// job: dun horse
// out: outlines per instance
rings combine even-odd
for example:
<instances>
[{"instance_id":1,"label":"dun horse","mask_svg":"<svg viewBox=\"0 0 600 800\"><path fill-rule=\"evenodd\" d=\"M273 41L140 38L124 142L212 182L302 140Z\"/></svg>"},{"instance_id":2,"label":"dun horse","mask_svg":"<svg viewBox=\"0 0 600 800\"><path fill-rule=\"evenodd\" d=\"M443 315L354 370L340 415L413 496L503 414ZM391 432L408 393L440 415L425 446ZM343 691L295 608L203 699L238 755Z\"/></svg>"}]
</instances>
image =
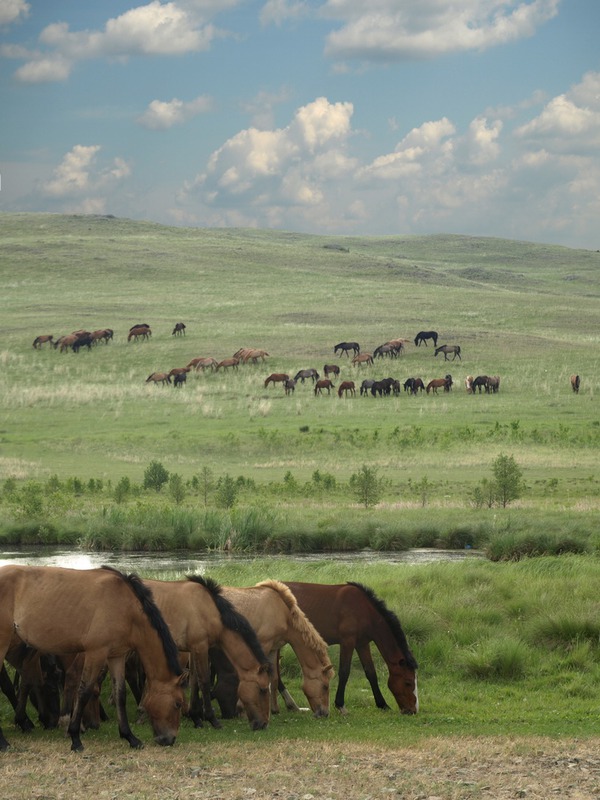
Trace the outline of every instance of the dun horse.
<instances>
[{"instance_id":1,"label":"dun horse","mask_svg":"<svg viewBox=\"0 0 600 800\"><path fill-rule=\"evenodd\" d=\"M153 382L156 386L160 383L164 386L166 384L171 384L171 378L169 373L165 372L152 372L147 378L145 382L148 383Z\"/></svg>"},{"instance_id":2,"label":"dun horse","mask_svg":"<svg viewBox=\"0 0 600 800\"><path fill-rule=\"evenodd\" d=\"M405 635L397 617L371 589L355 582L338 585L328 585L293 582L285 582L296 598L300 607L327 643L340 646L339 674L335 705L340 711L345 712L345 689L350 673L352 654L356 650L373 693L377 707L384 709L389 708L380 690L370 648L370 641L375 644L387 665L389 673L388 686L402 713L413 714L418 712L418 698L416 673L417 663L409 648Z\"/></svg>"},{"instance_id":3,"label":"dun horse","mask_svg":"<svg viewBox=\"0 0 600 800\"><path fill-rule=\"evenodd\" d=\"M210 695L210 680L209 647L221 648L235 669L239 682L239 697L245 709L250 726L254 730L264 729L268 724L270 708L269 693L271 678L271 665L249 623L222 594L221 587L214 581L197 576L189 576L187 580L175 581L145 580L145 585L149 588L171 631L179 650L190 653L192 670L192 694L189 715L197 727L201 725L202 716L214 727L220 727L213 710ZM196 689L196 683L200 689L203 703L201 707Z\"/></svg>"},{"instance_id":4,"label":"dun horse","mask_svg":"<svg viewBox=\"0 0 600 800\"><path fill-rule=\"evenodd\" d=\"M79 688L68 726L72 751L83 750L80 734L83 711L100 673L107 663L111 675L117 710L119 733L132 747L139 748L143 744L131 731L127 718L125 700L125 659L129 651L137 651L146 674L146 687L141 703L149 717L158 744L172 746L177 735L184 698L182 685L187 677L180 667L176 645L149 591L135 575L128 576L109 568L87 570L9 565L0 568L0 662L18 637L40 651L55 654L85 653ZM0 751L10 746L0 730Z\"/></svg>"},{"instance_id":5,"label":"dun horse","mask_svg":"<svg viewBox=\"0 0 600 800\"><path fill-rule=\"evenodd\" d=\"M436 348L434 355L436 356L440 353L444 353L444 359L445 361L449 360L448 356L452 354L453 356L452 360L455 360L457 356L462 361L461 354L461 349L459 345L443 345Z\"/></svg>"},{"instance_id":6,"label":"dun horse","mask_svg":"<svg viewBox=\"0 0 600 800\"><path fill-rule=\"evenodd\" d=\"M36 337L33 343L33 349L40 349L44 343L53 344L53 335L42 335Z\"/></svg>"},{"instance_id":7,"label":"dun horse","mask_svg":"<svg viewBox=\"0 0 600 800\"><path fill-rule=\"evenodd\" d=\"M278 581L268 580L246 588L224 587L223 593L248 620L256 632L264 651L270 654L271 661L275 665L278 651L287 643L291 646L300 664L303 676L303 690L315 717L326 717L329 713L329 684L334 671L329 658L326 644L302 611L295 597L286 585ZM275 669L271 692L271 709L273 713L278 713ZM284 696L288 708L297 709L296 705L287 692Z\"/></svg>"}]
</instances>

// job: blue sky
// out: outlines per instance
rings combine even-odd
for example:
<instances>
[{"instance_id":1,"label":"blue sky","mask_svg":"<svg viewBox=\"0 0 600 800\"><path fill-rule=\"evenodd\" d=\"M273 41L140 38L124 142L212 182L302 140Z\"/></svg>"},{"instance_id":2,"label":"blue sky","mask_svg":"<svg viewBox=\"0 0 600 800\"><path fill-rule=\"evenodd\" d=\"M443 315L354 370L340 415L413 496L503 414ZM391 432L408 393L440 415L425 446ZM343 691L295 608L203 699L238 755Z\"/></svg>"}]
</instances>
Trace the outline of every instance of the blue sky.
<instances>
[{"instance_id":1,"label":"blue sky","mask_svg":"<svg viewBox=\"0 0 600 800\"><path fill-rule=\"evenodd\" d=\"M600 0L159 0L137 4L132 0L0 0L0 172L0 210L107 214L185 226L245 226L317 233L359 235L453 233L502 237L600 249Z\"/></svg>"}]
</instances>

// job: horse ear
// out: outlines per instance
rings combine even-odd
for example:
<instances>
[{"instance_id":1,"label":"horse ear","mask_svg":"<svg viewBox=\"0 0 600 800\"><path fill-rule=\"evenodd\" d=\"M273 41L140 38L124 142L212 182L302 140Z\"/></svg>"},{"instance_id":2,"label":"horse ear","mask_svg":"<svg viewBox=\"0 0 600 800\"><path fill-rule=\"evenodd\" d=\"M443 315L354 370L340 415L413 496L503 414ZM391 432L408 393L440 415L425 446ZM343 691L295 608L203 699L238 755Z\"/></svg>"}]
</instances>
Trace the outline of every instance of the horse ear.
<instances>
[{"instance_id":1,"label":"horse ear","mask_svg":"<svg viewBox=\"0 0 600 800\"><path fill-rule=\"evenodd\" d=\"M190 675L189 670L185 669L183 673L179 676L177 684L179 686L183 689L187 689L189 685L189 679Z\"/></svg>"},{"instance_id":2,"label":"horse ear","mask_svg":"<svg viewBox=\"0 0 600 800\"><path fill-rule=\"evenodd\" d=\"M335 672L334 668L332 664L328 664L327 666L323 668L323 674L325 675L329 674L331 679L335 676Z\"/></svg>"}]
</instances>

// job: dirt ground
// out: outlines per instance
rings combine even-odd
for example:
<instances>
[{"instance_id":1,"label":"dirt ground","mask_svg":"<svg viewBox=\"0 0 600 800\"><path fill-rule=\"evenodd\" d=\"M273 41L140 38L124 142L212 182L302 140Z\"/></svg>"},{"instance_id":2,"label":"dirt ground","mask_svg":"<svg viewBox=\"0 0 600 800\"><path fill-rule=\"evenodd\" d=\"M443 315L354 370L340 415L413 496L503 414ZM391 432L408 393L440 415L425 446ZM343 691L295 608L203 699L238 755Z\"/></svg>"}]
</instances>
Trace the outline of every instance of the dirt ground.
<instances>
[{"instance_id":1,"label":"dirt ground","mask_svg":"<svg viewBox=\"0 0 600 800\"><path fill-rule=\"evenodd\" d=\"M433 739L411 748L367 748L354 744L325 744L292 740L266 746L262 744L180 745L164 749L149 743L142 751L130 751L122 741L100 745L91 741L82 754L70 753L68 742L14 740L12 750L0 756L0 794L8 800L112 800L118 798L159 798L163 800L263 800L399 800L471 800L475 798L546 800L557 797L566 800L599 800L600 796L600 740L492 739Z\"/></svg>"}]
</instances>

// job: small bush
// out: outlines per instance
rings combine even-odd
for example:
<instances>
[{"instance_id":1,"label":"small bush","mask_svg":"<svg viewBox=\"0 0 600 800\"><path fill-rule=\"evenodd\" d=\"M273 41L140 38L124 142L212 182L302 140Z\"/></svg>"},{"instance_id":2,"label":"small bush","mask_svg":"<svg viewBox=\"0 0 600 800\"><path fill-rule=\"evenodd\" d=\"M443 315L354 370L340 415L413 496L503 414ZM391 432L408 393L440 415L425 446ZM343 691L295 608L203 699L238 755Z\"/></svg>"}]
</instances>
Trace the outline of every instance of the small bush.
<instances>
[{"instance_id":1,"label":"small bush","mask_svg":"<svg viewBox=\"0 0 600 800\"><path fill-rule=\"evenodd\" d=\"M504 638L484 641L464 654L461 660L461 670L468 677L484 680L519 680L526 674L529 658L529 651L525 644L518 640Z\"/></svg>"}]
</instances>

